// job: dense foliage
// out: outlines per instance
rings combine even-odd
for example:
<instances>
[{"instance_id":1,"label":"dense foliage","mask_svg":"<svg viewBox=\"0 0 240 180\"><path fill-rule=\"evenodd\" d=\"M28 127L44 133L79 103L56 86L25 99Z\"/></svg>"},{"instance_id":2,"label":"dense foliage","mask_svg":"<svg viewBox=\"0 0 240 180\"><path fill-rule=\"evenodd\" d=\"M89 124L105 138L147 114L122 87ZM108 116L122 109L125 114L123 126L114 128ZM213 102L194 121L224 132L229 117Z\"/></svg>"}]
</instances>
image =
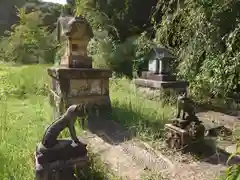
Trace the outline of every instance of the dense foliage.
<instances>
[{"instance_id":1,"label":"dense foliage","mask_svg":"<svg viewBox=\"0 0 240 180\"><path fill-rule=\"evenodd\" d=\"M76 14L85 16L91 24L96 33L95 34L95 39L91 43L89 48L94 57L96 66L104 67L108 67L114 70L116 74L123 75L132 76L132 71L141 67L144 57L148 52L153 43L150 40L152 29L151 16L153 8L157 1L155 0L144 1L134 0L127 0L121 1L113 0L109 1L103 0L96 1L86 0L78 0L76 4Z\"/></svg>"},{"instance_id":2,"label":"dense foliage","mask_svg":"<svg viewBox=\"0 0 240 180\"><path fill-rule=\"evenodd\" d=\"M130 0L120 1L112 0L108 1L104 0L78 0L76 7L77 14L84 15L91 23L95 31L102 32L101 35L95 37L95 40L91 43L90 50L96 57L95 64L110 67L115 71L127 75L132 74L132 70L142 68L142 64L146 63L146 56L153 44L167 47L177 58L175 64L177 74L182 78L188 80L191 85L191 89L195 96L201 97L202 95L210 97L234 97L240 90L240 81L239 77L240 71L240 60L239 56L240 40L240 25L239 21L240 11L240 2L236 0L232 0L228 1L224 0L213 0L209 1L201 0L196 1L190 0L160 0L142 1Z\"/></svg>"},{"instance_id":3,"label":"dense foliage","mask_svg":"<svg viewBox=\"0 0 240 180\"><path fill-rule=\"evenodd\" d=\"M189 81L191 85L191 89L195 96L202 98L203 95L211 98L216 97L238 97L240 90L240 81L239 77L240 71L240 24L239 20L240 16L240 2L236 0L213 0L209 1L201 0L196 1L188 0L151 0L147 1L131 0L117 1L119 0L77 0L76 5L76 14L84 15L90 22L95 32L95 38L90 42L89 50L94 58L94 65L100 67L107 67L112 69L119 75L126 75L131 77L134 71L141 71L147 63L147 56L150 49L156 45L164 46L170 50L178 58L174 64L175 70L179 77ZM54 39L47 31L53 31L56 20L60 13L60 5L56 5L51 3L44 3L34 0L25 4L25 15L28 19L24 21L22 18L20 24L13 26L10 36L2 42L4 50L1 56L6 61L16 61L18 55L19 62L41 62L45 59L53 59L51 53L55 44L50 42ZM23 1L19 1L16 5L20 6ZM23 36L27 40L22 40Z\"/></svg>"},{"instance_id":4,"label":"dense foliage","mask_svg":"<svg viewBox=\"0 0 240 180\"><path fill-rule=\"evenodd\" d=\"M0 36L4 35L4 31L9 30L10 30L11 26L14 24L18 23L19 19L17 15L17 8L19 8L23 7L27 13L35 11L39 11L40 13L41 19L43 20L43 24L48 27L49 31L54 29L54 25L56 21L60 14L61 9L61 5L53 3L45 2L37 0L1 0L0 3Z\"/></svg>"},{"instance_id":5,"label":"dense foliage","mask_svg":"<svg viewBox=\"0 0 240 180\"><path fill-rule=\"evenodd\" d=\"M200 1L185 0L181 8L171 9L172 13L172 17L168 19L164 17L157 30L156 37L157 42L172 50L178 58L178 74L182 77L190 82L193 89L197 92L201 91L206 96L216 97L219 96L223 97L232 96L234 92L239 92L240 82L239 76L240 72L240 18L240 2L235 0L226 1L224 0L213 0L209 1L199 0ZM164 4L170 7L174 1L165 1ZM159 5L159 9L157 10L165 13L165 9ZM163 2L159 0L160 5Z\"/></svg>"},{"instance_id":6,"label":"dense foliage","mask_svg":"<svg viewBox=\"0 0 240 180\"><path fill-rule=\"evenodd\" d=\"M2 30L0 30L0 36L5 35L1 38L0 45L0 61L12 62L21 63L46 63L53 62L56 50L56 44L54 34L55 24L61 12L61 5L52 3L44 2L37 0L20 0L16 1L1 1L0 5L4 2L5 4L1 6L3 9L0 9L0 14L4 15L1 17L3 23ZM6 15L8 11L12 12L10 17ZM16 8L18 7L23 7L20 9ZM5 9L5 14L2 10ZM5 33L3 34L3 30ZM8 26L13 25L10 27ZM5 22L6 20L7 24Z\"/></svg>"},{"instance_id":7,"label":"dense foliage","mask_svg":"<svg viewBox=\"0 0 240 180\"><path fill-rule=\"evenodd\" d=\"M61 12L61 9L62 5L48 2L44 2L35 0L36 1L26 3L23 7L24 8L26 13L37 11L41 13L39 14L43 24L45 26L49 29L48 30L52 31L54 30L56 26L56 22Z\"/></svg>"},{"instance_id":8,"label":"dense foliage","mask_svg":"<svg viewBox=\"0 0 240 180\"><path fill-rule=\"evenodd\" d=\"M5 30L9 30L11 26L12 25L16 23L18 19L15 12L16 12L16 8L14 7L19 7L23 6L26 1L27 0L1 0L0 3L0 36L2 36Z\"/></svg>"},{"instance_id":9,"label":"dense foliage","mask_svg":"<svg viewBox=\"0 0 240 180\"><path fill-rule=\"evenodd\" d=\"M12 31L9 32L9 36L2 38L0 45L0 55L1 61L10 62L29 64L34 63L46 63L53 62L54 56L55 56L56 46L57 45L52 34L48 33L47 28L43 26L43 23L40 14L41 12L35 11L37 12L33 12L26 14L24 9L19 9L18 15L20 19L19 24L12 26Z\"/></svg>"}]
</instances>

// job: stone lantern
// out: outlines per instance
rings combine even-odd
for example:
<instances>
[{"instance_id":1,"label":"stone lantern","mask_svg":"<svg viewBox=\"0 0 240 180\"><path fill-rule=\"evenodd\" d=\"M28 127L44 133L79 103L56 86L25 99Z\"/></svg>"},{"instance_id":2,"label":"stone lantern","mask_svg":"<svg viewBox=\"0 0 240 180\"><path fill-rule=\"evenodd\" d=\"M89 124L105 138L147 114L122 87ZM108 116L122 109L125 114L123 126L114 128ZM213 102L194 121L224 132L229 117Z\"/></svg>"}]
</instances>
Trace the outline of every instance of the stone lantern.
<instances>
[{"instance_id":1,"label":"stone lantern","mask_svg":"<svg viewBox=\"0 0 240 180\"><path fill-rule=\"evenodd\" d=\"M54 109L54 118L55 118L63 114L70 105L83 103L93 108L97 109L101 112L106 112L108 115L111 110L111 103L109 95L109 79L112 75L112 71L108 69L100 69L92 68L92 58L88 56L87 51L87 47L90 40L93 36L92 29L86 19L82 17L75 17L68 15L59 17L57 24L57 38L60 43L64 43L64 53L60 59L59 65L54 67L48 68L48 73L52 79L52 82L50 90L50 102Z\"/></svg>"},{"instance_id":2,"label":"stone lantern","mask_svg":"<svg viewBox=\"0 0 240 180\"><path fill-rule=\"evenodd\" d=\"M133 80L137 86L139 86L158 89L162 88L166 88L179 89L179 90L184 89L188 86L188 82L176 80L176 76L172 74L171 65L173 62L175 58L167 49L160 47L156 47L158 48L153 48L150 52L150 57L148 65L148 71L147 71L142 72L142 74L141 78Z\"/></svg>"},{"instance_id":3,"label":"stone lantern","mask_svg":"<svg viewBox=\"0 0 240 180\"><path fill-rule=\"evenodd\" d=\"M170 54L166 49L162 48L154 48L151 52L151 54L149 62L149 72L151 72L155 74L170 74L171 69L170 68L170 63L176 58Z\"/></svg>"}]
</instances>

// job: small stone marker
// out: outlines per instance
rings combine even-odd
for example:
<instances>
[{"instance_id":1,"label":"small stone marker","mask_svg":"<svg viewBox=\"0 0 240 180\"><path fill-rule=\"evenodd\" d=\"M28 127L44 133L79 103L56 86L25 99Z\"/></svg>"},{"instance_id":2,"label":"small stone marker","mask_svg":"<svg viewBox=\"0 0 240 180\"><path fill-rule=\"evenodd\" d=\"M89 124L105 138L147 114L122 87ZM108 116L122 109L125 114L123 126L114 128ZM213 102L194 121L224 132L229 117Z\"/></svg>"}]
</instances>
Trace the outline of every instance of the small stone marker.
<instances>
[{"instance_id":1,"label":"small stone marker","mask_svg":"<svg viewBox=\"0 0 240 180\"><path fill-rule=\"evenodd\" d=\"M176 80L176 76L172 74L171 69L171 64L172 62L175 58L167 49L158 47L153 49L150 53L150 57L148 65L148 71L146 71L142 72L142 74L141 78L137 79L134 80L134 83L138 86L147 87L157 89L165 88L178 89L185 89L188 85L188 83L184 81L178 81Z\"/></svg>"}]
</instances>

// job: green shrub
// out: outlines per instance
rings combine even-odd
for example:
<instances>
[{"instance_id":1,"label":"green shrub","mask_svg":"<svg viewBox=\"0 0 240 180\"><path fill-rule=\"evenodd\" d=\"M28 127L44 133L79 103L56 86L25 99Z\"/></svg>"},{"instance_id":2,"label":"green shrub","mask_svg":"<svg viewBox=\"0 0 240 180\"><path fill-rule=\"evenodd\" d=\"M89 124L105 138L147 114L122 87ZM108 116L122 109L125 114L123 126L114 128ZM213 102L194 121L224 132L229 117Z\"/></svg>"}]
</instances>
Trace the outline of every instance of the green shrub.
<instances>
[{"instance_id":1,"label":"green shrub","mask_svg":"<svg viewBox=\"0 0 240 180\"><path fill-rule=\"evenodd\" d=\"M240 178L240 165L238 164L234 165L233 165L229 167L228 168L226 171L225 176L221 177L220 179L225 180L239 180ZM240 144L238 141L237 150L236 154L234 154L229 158L229 161L232 157L232 156L237 155L239 156L240 154Z\"/></svg>"},{"instance_id":2,"label":"green shrub","mask_svg":"<svg viewBox=\"0 0 240 180\"><path fill-rule=\"evenodd\" d=\"M120 40L120 42L123 42L130 37L138 35L145 31L149 28L151 29L151 19L150 17L152 12L152 8L156 5L157 0L121 0L123 1L115 0L98 0L94 1L90 0L76 0L76 8L77 14L85 15L91 23L95 29L101 28L108 31L110 36L113 36L115 40Z\"/></svg>"},{"instance_id":3,"label":"green shrub","mask_svg":"<svg viewBox=\"0 0 240 180\"><path fill-rule=\"evenodd\" d=\"M36 11L40 12L40 17L42 20L43 25L50 31L52 32L56 27L56 23L59 16L61 12L62 5L60 4L53 3L49 2L45 2L36 0L36 1L29 2L29 1L26 3L25 4L23 7L24 8L26 13L28 13Z\"/></svg>"},{"instance_id":4,"label":"green shrub","mask_svg":"<svg viewBox=\"0 0 240 180\"><path fill-rule=\"evenodd\" d=\"M149 11L154 1L145 2L138 3L138 6L133 6L137 1L132 0L128 1L115 2L115 0L107 2L107 3L101 0L95 2L95 4L90 1L86 1L78 0L76 7L76 14L85 16L88 21L89 21L95 32L95 37L92 41L89 46L89 50L94 59L94 66L101 68L109 68L113 70L118 76L124 75L132 78L133 71L138 71L141 67L145 60L144 56L147 54L152 44L152 43L147 34L144 30L149 26L150 19L149 16ZM137 14L132 13L136 11L140 13L140 12L145 14L145 16L141 16L138 22ZM142 11L142 7L146 7L145 11ZM140 23L146 23L145 26Z\"/></svg>"},{"instance_id":5,"label":"green shrub","mask_svg":"<svg viewBox=\"0 0 240 180\"><path fill-rule=\"evenodd\" d=\"M94 60L94 66L98 68L109 68L114 71L116 75L120 76L124 75L125 76L132 77L133 71L137 71L141 69L142 65L147 61L145 57L148 53L153 44L147 37L144 33L138 36L128 38L125 42L121 43L108 36L102 37L95 36L95 37L91 42L89 46L89 50Z\"/></svg>"},{"instance_id":6,"label":"green shrub","mask_svg":"<svg viewBox=\"0 0 240 180\"><path fill-rule=\"evenodd\" d=\"M11 62L27 64L38 63L53 63L56 49L56 43L53 37L53 35L47 32L45 27L42 26L42 21L39 15L41 12L34 12L26 14L23 9L19 9L18 15L20 19L20 23L12 27L12 32L9 32L9 37L6 37L2 40L0 50L1 48L1 60L7 62Z\"/></svg>"},{"instance_id":7,"label":"green shrub","mask_svg":"<svg viewBox=\"0 0 240 180\"><path fill-rule=\"evenodd\" d=\"M179 76L189 81L191 85L191 89L195 96L202 98L202 95L206 97L208 96L225 98L234 94L234 92L239 92L240 83L239 79L240 71L239 67L240 61L240 25L239 21L240 17L240 2L235 0L226 1L222 0L201 1L185 0L180 1L180 5L178 5L178 1L164 1L160 0L157 9L164 14L162 22L157 28L156 39L157 43L163 45L171 50L179 59L175 62L177 67ZM172 17L168 15L172 13Z\"/></svg>"}]
</instances>

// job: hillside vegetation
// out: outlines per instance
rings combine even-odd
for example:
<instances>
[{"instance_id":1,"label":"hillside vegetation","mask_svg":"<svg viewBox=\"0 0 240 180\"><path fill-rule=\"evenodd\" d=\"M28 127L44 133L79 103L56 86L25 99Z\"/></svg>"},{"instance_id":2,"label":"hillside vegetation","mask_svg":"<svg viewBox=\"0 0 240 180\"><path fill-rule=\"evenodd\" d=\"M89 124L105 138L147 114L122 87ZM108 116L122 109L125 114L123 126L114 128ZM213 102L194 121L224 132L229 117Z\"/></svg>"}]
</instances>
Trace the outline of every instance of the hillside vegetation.
<instances>
[{"instance_id":1,"label":"hillside vegetation","mask_svg":"<svg viewBox=\"0 0 240 180\"><path fill-rule=\"evenodd\" d=\"M181 78L189 81L192 94L196 97L201 99L206 98L221 98L227 100L230 98L239 99L240 86L240 82L239 78L240 70L239 46L240 28L239 18L240 14L240 3L236 0L225 1L225 0L198 1L186 0L177 1L153 0L146 1L130 0L119 1L115 0L99 0L95 1L89 0L77 0L75 8L76 14L85 16L91 24L96 34L95 38L91 42L89 46L89 52L95 58L94 65L97 67L106 67L110 68L118 75L124 75L131 77L135 71L141 71L147 64L147 55L150 49L155 46L163 46L169 49L178 58L174 63L174 72ZM9 43L4 42L0 48L4 61L35 62L53 62L54 56L56 52L56 44L48 42L54 42L54 23L60 13L60 6L46 3L42 4L36 1L25 4L25 14L21 10L20 17L20 24L13 26L7 40ZM14 53L21 51L21 57L16 60ZM35 53L31 53L34 58L24 56L29 56L29 51ZM9 44L10 48L4 45ZM40 52L36 52L36 47Z\"/></svg>"},{"instance_id":2,"label":"hillside vegetation","mask_svg":"<svg viewBox=\"0 0 240 180\"><path fill-rule=\"evenodd\" d=\"M96 34L89 44L89 52L93 57L95 67L111 68L114 72L114 76L110 86L114 119L126 126L136 131L140 137L154 140L160 138L162 125L167 121L174 111L174 107L170 104L158 99L158 101L151 101L138 94L135 88L130 82L134 72L140 72L145 68L148 59L147 54L153 46L163 46L169 49L177 58L173 65L175 74L180 78L190 81L191 96L199 101L205 101L211 99L221 99L224 105L231 98L239 102L240 82L239 76L240 72L240 2L236 0L124 0L77 0L75 7L76 14L85 16L91 24ZM18 179L33 179L33 172L33 153L36 143L40 138L46 124L51 121L52 116L47 97L48 79L46 68L53 63L55 58L59 56L58 45L55 40L54 23L60 12L60 6L53 4L40 5L39 2L33 1L20 9L16 9L18 23L14 24L0 41L0 61L4 63L0 65L0 94L1 102L0 121L1 125L0 162L0 179L7 180L11 178ZM235 171L228 171L229 175L233 177L239 175L239 165ZM11 5L23 6L25 2L21 1L11 1ZM10 4L10 1L0 1L0 7L3 7L3 2ZM100 168L95 168L92 174L98 173ZM100 175L98 179L105 179Z\"/></svg>"},{"instance_id":3,"label":"hillside vegetation","mask_svg":"<svg viewBox=\"0 0 240 180\"><path fill-rule=\"evenodd\" d=\"M59 15L60 15L61 5L37 0L10 0L12 1L5 0L1 0L0 3L0 37L3 36L5 31L10 30L11 30L11 26L19 22L19 18L17 15L18 10L16 9L23 7L26 11L26 13L29 13L33 11L38 11L40 12L39 17L40 15L44 23L44 25L48 27L48 29L52 31L55 27L55 23Z\"/></svg>"}]
</instances>

